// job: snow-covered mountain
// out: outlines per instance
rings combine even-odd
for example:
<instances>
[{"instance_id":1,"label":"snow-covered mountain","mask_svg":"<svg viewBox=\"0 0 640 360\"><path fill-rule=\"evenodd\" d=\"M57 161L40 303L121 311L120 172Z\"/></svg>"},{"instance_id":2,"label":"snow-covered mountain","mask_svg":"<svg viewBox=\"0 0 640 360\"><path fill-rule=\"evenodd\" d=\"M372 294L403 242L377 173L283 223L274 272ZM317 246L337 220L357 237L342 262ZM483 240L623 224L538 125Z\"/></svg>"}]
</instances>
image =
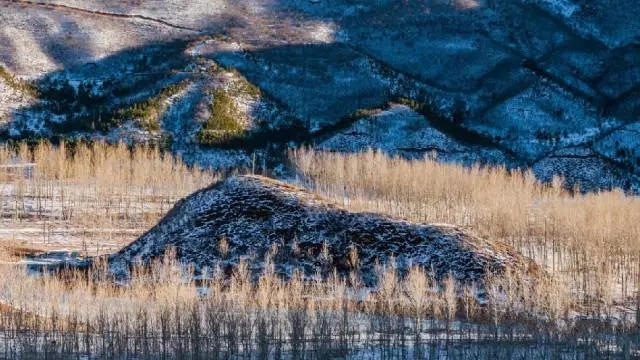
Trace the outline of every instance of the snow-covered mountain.
<instances>
[{"instance_id":1,"label":"snow-covered mountain","mask_svg":"<svg viewBox=\"0 0 640 360\"><path fill-rule=\"evenodd\" d=\"M183 156L186 160L214 167L250 166L254 152L270 166L276 166L284 147L316 143L329 150L352 151L371 146L409 157L420 157L435 150L442 161L477 162L532 169L544 181L561 174L587 191L614 187L640 190L640 156L637 129L640 113L640 2L631 0L429 0L296 0L190 1L164 0L123 2L55 0L38 2L0 1L0 67L0 100L0 135L3 139L66 136L157 142ZM236 123L229 123L220 113L236 118Z\"/></svg>"}]
</instances>

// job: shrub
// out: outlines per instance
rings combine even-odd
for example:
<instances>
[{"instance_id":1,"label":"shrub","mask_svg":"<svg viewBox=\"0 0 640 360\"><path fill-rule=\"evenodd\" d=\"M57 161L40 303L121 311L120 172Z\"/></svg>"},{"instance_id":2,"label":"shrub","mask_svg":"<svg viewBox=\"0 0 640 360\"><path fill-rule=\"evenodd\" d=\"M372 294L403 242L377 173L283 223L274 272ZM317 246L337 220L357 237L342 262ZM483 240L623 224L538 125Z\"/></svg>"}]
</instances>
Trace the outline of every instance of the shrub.
<instances>
[{"instance_id":1,"label":"shrub","mask_svg":"<svg viewBox=\"0 0 640 360\"><path fill-rule=\"evenodd\" d=\"M236 139L243 136L244 130L237 120L241 115L231 95L225 90L221 89L217 89L214 93L211 105L211 115L203 125L197 136L199 142L204 145L218 145L233 139Z\"/></svg>"},{"instance_id":2,"label":"shrub","mask_svg":"<svg viewBox=\"0 0 640 360\"><path fill-rule=\"evenodd\" d=\"M175 84L171 84L154 96L143 101L134 104L127 108L118 110L109 122L110 124L119 125L125 121L130 119L143 129L150 131L156 131L160 130L160 118L165 108L165 103L168 98L178 93L186 88L188 83L186 80Z\"/></svg>"},{"instance_id":3,"label":"shrub","mask_svg":"<svg viewBox=\"0 0 640 360\"><path fill-rule=\"evenodd\" d=\"M234 90L235 90L241 93L246 94L252 97L256 98L262 95L260 88L255 85L247 80L240 72L235 69L229 71L231 71L238 79L234 84Z\"/></svg>"},{"instance_id":4,"label":"shrub","mask_svg":"<svg viewBox=\"0 0 640 360\"><path fill-rule=\"evenodd\" d=\"M209 146L221 145L232 140L237 139L243 135L243 131L231 131L213 130L209 130L203 129L197 133L197 138L198 142L203 145L211 145Z\"/></svg>"},{"instance_id":5,"label":"shrub","mask_svg":"<svg viewBox=\"0 0 640 360\"><path fill-rule=\"evenodd\" d=\"M441 164L432 159L408 160L371 151L360 154L346 154L301 150L291 153L291 160L308 186L323 195L333 199L353 211L383 212L419 223L447 223L468 226L480 233L509 244L535 260L553 276L566 282L569 293L566 298L557 297L554 301L579 304L583 311L607 311L615 313L613 303L636 307L640 286L640 241L640 202L638 198L626 195L620 190L582 195L565 189L561 179L557 178L550 184L539 183L532 172L509 171L503 167L494 168L478 166L466 167L456 164Z\"/></svg>"},{"instance_id":6,"label":"shrub","mask_svg":"<svg viewBox=\"0 0 640 360\"><path fill-rule=\"evenodd\" d=\"M204 126L205 129L210 130L236 131L242 129L236 120L239 115L239 112L232 98L228 92L221 89L215 91L213 100L211 106L211 110L212 114Z\"/></svg>"},{"instance_id":7,"label":"shrub","mask_svg":"<svg viewBox=\"0 0 640 360\"><path fill-rule=\"evenodd\" d=\"M4 79L7 84L11 87L19 91L21 91L32 97L37 98L39 95L39 91L38 87L34 84L30 82L19 79L15 77L7 70L4 67L0 66L0 78Z\"/></svg>"}]
</instances>

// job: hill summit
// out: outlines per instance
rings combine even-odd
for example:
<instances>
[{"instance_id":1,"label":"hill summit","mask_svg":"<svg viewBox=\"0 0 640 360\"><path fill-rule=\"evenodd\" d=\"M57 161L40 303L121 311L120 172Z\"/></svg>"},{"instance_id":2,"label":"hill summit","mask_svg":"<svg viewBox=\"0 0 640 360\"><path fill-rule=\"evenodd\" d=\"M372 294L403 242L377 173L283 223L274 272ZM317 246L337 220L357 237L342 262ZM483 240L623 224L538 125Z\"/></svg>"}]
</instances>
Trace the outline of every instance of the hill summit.
<instances>
[{"instance_id":1,"label":"hill summit","mask_svg":"<svg viewBox=\"0 0 640 360\"><path fill-rule=\"evenodd\" d=\"M123 276L131 264L148 262L163 255L169 248L175 248L178 260L193 265L197 270L217 268L229 272L243 259L254 274L259 274L269 262L278 274L288 278L298 268L307 276L328 275L334 271L344 274L359 269L366 283L373 280L376 263L384 264L393 261L401 273L413 265L423 267L439 277L451 274L458 280L464 282L481 280L487 273L496 274L511 268L527 271L537 269L535 263L505 244L475 236L470 230L455 226L417 224L379 214L350 212L336 204L305 189L260 176L234 176L199 191L182 200L153 228L134 242L109 258L114 273Z\"/></svg>"}]
</instances>

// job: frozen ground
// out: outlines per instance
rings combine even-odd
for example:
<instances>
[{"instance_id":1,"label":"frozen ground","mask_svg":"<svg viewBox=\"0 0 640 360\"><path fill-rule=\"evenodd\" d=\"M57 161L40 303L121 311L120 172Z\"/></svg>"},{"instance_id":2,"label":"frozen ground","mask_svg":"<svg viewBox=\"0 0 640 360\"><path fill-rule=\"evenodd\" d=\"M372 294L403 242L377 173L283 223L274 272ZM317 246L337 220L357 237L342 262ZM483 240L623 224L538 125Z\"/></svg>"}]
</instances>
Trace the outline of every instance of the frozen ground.
<instances>
[{"instance_id":1,"label":"frozen ground","mask_svg":"<svg viewBox=\"0 0 640 360\"><path fill-rule=\"evenodd\" d=\"M512 161L500 150L462 143L433 127L425 117L405 105L393 104L390 108L372 116L368 116L354 122L346 129L330 136L317 144L317 148L335 151L346 152L359 152L371 149L379 149L391 155L399 155L409 158L420 158L433 154L438 160L453 162L461 162L467 165L472 165L477 163L502 164Z\"/></svg>"},{"instance_id":2,"label":"frozen ground","mask_svg":"<svg viewBox=\"0 0 640 360\"><path fill-rule=\"evenodd\" d=\"M30 105L31 99L25 94L18 90L14 89L8 85L6 81L0 78L0 127L10 122L11 114L18 109L26 107Z\"/></svg>"},{"instance_id":3,"label":"frozen ground","mask_svg":"<svg viewBox=\"0 0 640 360\"><path fill-rule=\"evenodd\" d=\"M46 187L26 182L22 184L16 183L0 183L0 247L11 254L24 255L32 255L50 251L65 252L75 252L84 256L94 256L113 253L133 241L158 220L178 199L176 195L154 194L144 189L126 196L124 190L106 190L97 186L79 185L68 183L63 186L51 185Z\"/></svg>"},{"instance_id":4,"label":"frozen ground","mask_svg":"<svg viewBox=\"0 0 640 360\"><path fill-rule=\"evenodd\" d=\"M106 113L143 101L167 86L183 80L196 85L195 90L171 100L160 129L146 137L126 129L112 136L142 140L172 136L172 149L193 161L215 167L246 166L256 149L275 155L288 146L319 143L327 149L349 151L371 146L408 156L421 156L435 150L443 161L503 163L510 167L532 167L542 180L559 174L589 190L614 187L640 189L640 155L635 151L640 110L640 22L636 15L640 9L637 1L529 0L504 1L488 0L429 1L407 0L354 1L338 0L200 1L186 2L169 0L115 2L60 0L45 3L0 1L0 64L24 79L31 79L47 90L37 103L23 101L21 95L0 83L0 136L15 137L95 134L91 122L102 121ZM248 140L213 148L200 146L194 138L204 120L211 90L228 87L231 80L221 77L217 65L235 69L262 91L258 97L250 100L241 93L234 97L250 130ZM379 116L386 130L403 134L378 136L361 116L351 116L360 109L381 108L408 98L419 115Z\"/></svg>"}]
</instances>

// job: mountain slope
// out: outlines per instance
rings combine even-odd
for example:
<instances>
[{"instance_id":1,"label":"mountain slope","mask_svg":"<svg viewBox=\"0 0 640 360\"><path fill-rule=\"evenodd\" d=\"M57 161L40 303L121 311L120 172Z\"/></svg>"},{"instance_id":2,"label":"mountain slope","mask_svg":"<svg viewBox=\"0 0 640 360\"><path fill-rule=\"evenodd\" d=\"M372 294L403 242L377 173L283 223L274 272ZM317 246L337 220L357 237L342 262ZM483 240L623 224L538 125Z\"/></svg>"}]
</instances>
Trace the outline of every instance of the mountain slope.
<instances>
[{"instance_id":1,"label":"mountain slope","mask_svg":"<svg viewBox=\"0 0 640 360\"><path fill-rule=\"evenodd\" d=\"M126 113L178 82L208 83L189 99L208 99L225 90L250 126L240 135L209 126L205 137L194 135L207 123L196 114L193 128L183 132L161 123L152 138L173 137L172 151L188 155L188 161L214 167L241 166L258 150L281 155L284 147L324 142L324 147L333 150L350 149L343 144L362 130L357 115L398 103L409 104L420 116L409 115L412 127L394 137L355 139L377 148L396 148L388 139L411 137L415 144L401 145L398 153L416 158L435 150L443 161L495 163L512 168L530 168L543 181L562 174L570 185L579 183L584 191L617 187L640 191L640 154L637 150L640 103L640 39L639 2L630 0L452 0L344 0L194 1L160 0L119 2L59 0L37 2L0 0L0 65L21 78L34 81L41 96L26 103L0 86L0 96L10 103L0 107L0 139L71 136L94 137L96 132L107 132L137 120L128 117L113 119L113 114ZM222 77L226 72L238 74L260 90L251 101ZM453 150L437 146L455 143ZM420 134L438 139L415 139ZM274 168L281 159L269 159Z\"/></svg>"}]
</instances>

